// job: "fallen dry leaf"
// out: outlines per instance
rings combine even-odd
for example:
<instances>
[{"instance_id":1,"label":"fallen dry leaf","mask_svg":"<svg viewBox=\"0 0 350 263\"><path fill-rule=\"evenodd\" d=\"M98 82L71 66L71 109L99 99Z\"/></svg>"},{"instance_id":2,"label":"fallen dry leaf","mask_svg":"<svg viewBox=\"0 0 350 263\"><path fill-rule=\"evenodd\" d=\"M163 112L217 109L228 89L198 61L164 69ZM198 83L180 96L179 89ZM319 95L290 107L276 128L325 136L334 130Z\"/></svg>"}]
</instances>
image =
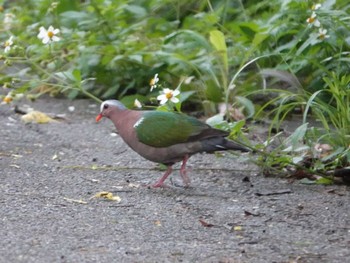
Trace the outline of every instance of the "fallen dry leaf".
<instances>
[{"instance_id":1,"label":"fallen dry leaf","mask_svg":"<svg viewBox=\"0 0 350 263\"><path fill-rule=\"evenodd\" d=\"M114 196L113 193L109 192L103 191L101 192L100 192L94 195L92 198L102 198L112 201L120 202L121 200L122 199L118 196Z\"/></svg>"},{"instance_id":2,"label":"fallen dry leaf","mask_svg":"<svg viewBox=\"0 0 350 263\"><path fill-rule=\"evenodd\" d=\"M212 227L215 225L205 222L204 220L200 219L199 218L199 222L200 222L202 226L207 227Z\"/></svg>"},{"instance_id":3,"label":"fallen dry leaf","mask_svg":"<svg viewBox=\"0 0 350 263\"><path fill-rule=\"evenodd\" d=\"M26 114L21 117L22 121L23 121L26 123L36 123L43 124L51 122L57 122L46 114L39 111L32 111Z\"/></svg>"},{"instance_id":4,"label":"fallen dry leaf","mask_svg":"<svg viewBox=\"0 0 350 263\"><path fill-rule=\"evenodd\" d=\"M72 202L82 204L87 204L87 202L80 199L80 200L68 198L64 197L63 199L69 202Z\"/></svg>"},{"instance_id":5,"label":"fallen dry leaf","mask_svg":"<svg viewBox=\"0 0 350 263\"><path fill-rule=\"evenodd\" d=\"M163 226L162 225L160 220L156 220L154 223L155 225L161 227L159 226Z\"/></svg>"},{"instance_id":6,"label":"fallen dry leaf","mask_svg":"<svg viewBox=\"0 0 350 263\"><path fill-rule=\"evenodd\" d=\"M133 188L139 188L140 186L140 184L129 183L128 186L128 187Z\"/></svg>"},{"instance_id":7,"label":"fallen dry leaf","mask_svg":"<svg viewBox=\"0 0 350 263\"><path fill-rule=\"evenodd\" d=\"M259 213L255 213L245 210L244 211L245 216L260 216L260 214Z\"/></svg>"},{"instance_id":8,"label":"fallen dry leaf","mask_svg":"<svg viewBox=\"0 0 350 263\"><path fill-rule=\"evenodd\" d=\"M242 231L242 226L234 226L233 229L235 231Z\"/></svg>"},{"instance_id":9,"label":"fallen dry leaf","mask_svg":"<svg viewBox=\"0 0 350 263\"><path fill-rule=\"evenodd\" d=\"M11 154L11 158L12 157L16 159L21 158L24 156L16 154Z\"/></svg>"}]
</instances>

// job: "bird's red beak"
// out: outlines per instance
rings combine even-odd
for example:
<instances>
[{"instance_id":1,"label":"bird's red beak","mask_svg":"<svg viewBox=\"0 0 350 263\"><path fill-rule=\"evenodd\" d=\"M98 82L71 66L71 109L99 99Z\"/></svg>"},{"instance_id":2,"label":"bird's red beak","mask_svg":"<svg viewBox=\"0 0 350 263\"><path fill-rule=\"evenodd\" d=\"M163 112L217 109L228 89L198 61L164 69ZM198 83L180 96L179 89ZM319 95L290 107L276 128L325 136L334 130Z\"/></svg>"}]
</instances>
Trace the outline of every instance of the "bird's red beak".
<instances>
[{"instance_id":1,"label":"bird's red beak","mask_svg":"<svg viewBox=\"0 0 350 263\"><path fill-rule=\"evenodd\" d=\"M102 118L103 117L101 113L97 115L96 118L96 122L99 122Z\"/></svg>"}]
</instances>

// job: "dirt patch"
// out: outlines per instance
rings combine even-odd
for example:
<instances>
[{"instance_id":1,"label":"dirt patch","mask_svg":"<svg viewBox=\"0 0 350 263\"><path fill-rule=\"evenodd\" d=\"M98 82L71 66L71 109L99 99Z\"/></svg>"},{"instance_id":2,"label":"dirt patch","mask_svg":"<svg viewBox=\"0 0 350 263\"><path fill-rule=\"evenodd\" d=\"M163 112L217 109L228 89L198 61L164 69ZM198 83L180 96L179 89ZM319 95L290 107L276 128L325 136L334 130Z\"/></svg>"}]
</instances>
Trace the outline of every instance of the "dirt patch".
<instances>
[{"instance_id":1,"label":"dirt patch","mask_svg":"<svg viewBox=\"0 0 350 263\"><path fill-rule=\"evenodd\" d=\"M37 110L50 113L65 114L70 121L46 124L24 124L16 114L5 105L0 106L1 131L0 162L1 167L0 210L1 221L0 236L0 262L313 262L345 262L350 256L350 195L348 186L308 186L278 178L265 178L244 156L235 157L228 153L220 157L213 155L200 154L192 157L189 162L192 185L190 189L175 187L168 189L149 189L141 185L155 182L163 173L156 164L144 160L126 146L118 136L111 136L114 130L112 123L106 120L96 125L94 118L98 112L98 105L86 100L76 101L49 99L40 99L37 103L28 103ZM101 191L107 191L122 198L120 203L91 197ZM177 170L171 177L173 182L180 181ZM69 106L75 106L73 113L68 110Z\"/></svg>"}]
</instances>

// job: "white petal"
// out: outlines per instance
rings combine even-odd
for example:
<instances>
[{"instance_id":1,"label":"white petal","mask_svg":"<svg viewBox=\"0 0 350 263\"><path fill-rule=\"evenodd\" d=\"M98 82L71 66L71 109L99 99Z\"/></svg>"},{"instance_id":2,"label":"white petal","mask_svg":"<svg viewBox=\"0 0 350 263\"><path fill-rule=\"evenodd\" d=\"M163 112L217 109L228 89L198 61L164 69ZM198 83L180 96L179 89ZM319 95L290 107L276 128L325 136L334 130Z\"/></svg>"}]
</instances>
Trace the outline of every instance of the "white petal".
<instances>
[{"instance_id":1,"label":"white petal","mask_svg":"<svg viewBox=\"0 0 350 263\"><path fill-rule=\"evenodd\" d=\"M162 94L157 96L157 100L162 100L167 99L165 94Z\"/></svg>"},{"instance_id":2,"label":"white petal","mask_svg":"<svg viewBox=\"0 0 350 263\"><path fill-rule=\"evenodd\" d=\"M138 108L142 108L142 104L141 103L138 99L135 99L134 104L134 106Z\"/></svg>"},{"instance_id":3,"label":"white petal","mask_svg":"<svg viewBox=\"0 0 350 263\"><path fill-rule=\"evenodd\" d=\"M180 94L180 91L176 89L176 90L173 91L173 95L174 97Z\"/></svg>"},{"instance_id":4,"label":"white petal","mask_svg":"<svg viewBox=\"0 0 350 263\"><path fill-rule=\"evenodd\" d=\"M173 103L178 103L179 101L180 100L176 97L172 97L171 100Z\"/></svg>"},{"instance_id":5,"label":"white petal","mask_svg":"<svg viewBox=\"0 0 350 263\"><path fill-rule=\"evenodd\" d=\"M321 8L323 6L319 3L314 5L313 4L312 10L317 10Z\"/></svg>"},{"instance_id":6,"label":"white petal","mask_svg":"<svg viewBox=\"0 0 350 263\"><path fill-rule=\"evenodd\" d=\"M164 88L166 89L163 89L163 93L165 94L170 93L173 91L168 88Z\"/></svg>"},{"instance_id":7,"label":"white petal","mask_svg":"<svg viewBox=\"0 0 350 263\"><path fill-rule=\"evenodd\" d=\"M314 23L315 27L320 27L321 24L320 23L318 20L315 20Z\"/></svg>"},{"instance_id":8,"label":"white petal","mask_svg":"<svg viewBox=\"0 0 350 263\"><path fill-rule=\"evenodd\" d=\"M168 100L166 97L164 100L163 98L160 102L161 105L164 105Z\"/></svg>"},{"instance_id":9,"label":"white petal","mask_svg":"<svg viewBox=\"0 0 350 263\"><path fill-rule=\"evenodd\" d=\"M42 27L41 26L39 34L36 36L40 39L41 39L45 37L46 35L47 37L47 31Z\"/></svg>"},{"instance_id":10,"label":"white petal","mask_svg":"<svg viewBox=\"0 0 350 263\"><path fill-rule=\"evenodd\" d=\"M54 36L50 39L54 42L60 41L60 38L56 36Z\"/></svg>"},{"instance_id":11,"label":"white petal","mask_svg":"<svg viewBox=\"0 0 350 263\"><path fill-rule=\"evenodd\" d=\"M51 25L50 25L47 31L54 31L54 27Z\"/></svg>"},{"instance_id":12,"label":"white petal","mask_svg":"<svg viewBox=\"0 0 350 263\"><path fill-rule=\"evenodd\" d=\"M61 31L59 29L55 29L52 31L55 35L59 33Z\"/></svg>"},{"instance_id":13,"label":"white petal","mask_svg":"<svg viewBox=\"0 0 350 263\"><path fill-rule=\"evenodd\" d=\"M4 51L6 54L9 50L10 52L11 47L10 46L6 46L4 50Z\"/></svg>"},{"instance_id":14,"label":"white petal","mask_svg":"<svg viewBox=\"0 0 350 263\"><path fill-rule=\"evenodd\" d=\"M42 40L43 45L44 44L48 44L50 42L50 38L48 37L44 37Z\"/></svg>"}]
</instances>

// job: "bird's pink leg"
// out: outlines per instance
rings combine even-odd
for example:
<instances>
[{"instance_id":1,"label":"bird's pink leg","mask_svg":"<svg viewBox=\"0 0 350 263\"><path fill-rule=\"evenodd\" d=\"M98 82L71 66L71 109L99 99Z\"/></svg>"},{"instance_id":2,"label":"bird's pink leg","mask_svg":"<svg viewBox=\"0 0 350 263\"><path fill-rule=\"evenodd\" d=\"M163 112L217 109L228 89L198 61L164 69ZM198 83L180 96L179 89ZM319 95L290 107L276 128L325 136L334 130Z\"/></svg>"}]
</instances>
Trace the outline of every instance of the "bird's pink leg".
<instances>
[{"instance_id":1,"label":"bird's pink leg","mask_svg":"<svg viewBox=\"0 0 350 263\"><path fill-rule=\"evenodd\" d=\"M188 162L189 157L187 154L183 159L182 164L180 170L180 174L182 178L184 186L187 187L189 187L190 183L190 180L188 176L187 175L186 166L187 160Z\"/></svg>"},{"instance_id":2,"label":"bird's pink leg","mask_svg":"<svg viewBox=\"0 0 350 263\"><path fill-rule=\"evenodd\" d=\"M168 168L164 175L153 185L151 186L155 188L162 187L167 187L164 183L164 182L167 178L172 172L172 165L168 165Z\"/></svg>"}]
</instances>

